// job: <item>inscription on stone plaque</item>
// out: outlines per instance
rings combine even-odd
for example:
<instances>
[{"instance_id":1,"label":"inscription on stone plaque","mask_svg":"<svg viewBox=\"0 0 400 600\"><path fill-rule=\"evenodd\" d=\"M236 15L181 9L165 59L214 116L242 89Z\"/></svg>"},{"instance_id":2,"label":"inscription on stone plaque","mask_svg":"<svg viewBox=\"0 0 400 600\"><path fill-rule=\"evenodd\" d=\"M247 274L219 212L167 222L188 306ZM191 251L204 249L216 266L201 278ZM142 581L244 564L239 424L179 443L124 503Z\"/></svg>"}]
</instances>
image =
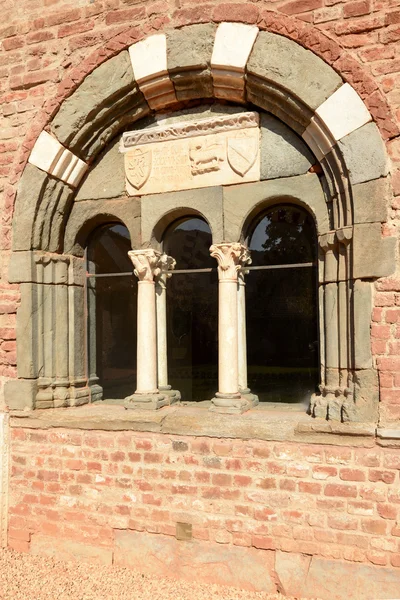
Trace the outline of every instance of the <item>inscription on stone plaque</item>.
<instances>
[{"instance_id":1,"label":"inscription on stone plaque","mask_svg":"<svg viewBox=\"0 0 400 600\"><path fill-rule=\"evenodd\" d=\"M220 185L258 181L260 177L259 139L260 135L258 113L248 112L219 117L156 127L147 130L124 133L120 145L120 151L124 154L127 193L132 196Z\"/></svg>"}]
</instances>

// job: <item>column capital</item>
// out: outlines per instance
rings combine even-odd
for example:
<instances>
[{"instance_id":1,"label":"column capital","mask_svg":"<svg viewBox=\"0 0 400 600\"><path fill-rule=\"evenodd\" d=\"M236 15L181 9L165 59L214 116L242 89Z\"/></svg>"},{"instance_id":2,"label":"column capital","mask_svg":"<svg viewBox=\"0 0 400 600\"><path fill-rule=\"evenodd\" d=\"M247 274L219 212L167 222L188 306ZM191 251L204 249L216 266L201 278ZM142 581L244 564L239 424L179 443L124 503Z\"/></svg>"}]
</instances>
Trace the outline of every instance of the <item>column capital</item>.
<instances>
[{"instance_id":1,"label":"column capital","mask_svg":"<svg viewBox=\"0 0 400 600\"><path fill-rule=\"evenodd\" d=\"M233 243L227 243L213 244L210 248L210 255L218 260L218 273L220 281L237 281L238 277L238 271L251 261L250 254L247 247L237 242Z\"/></svg>"},{"instance_id":2,"label":"column capital","mask_svg":"<svg viewBox=\"0 0 400 600\"><path fill-rule=\"evenodd\" d=\"M319 244L321 248L324 252L332 251L335 248L337 244L336 234L335 230L330 232L326 233L319 236Z\"/></svg>"},{"instance_id":3,"label":"column capital","mask_svg":"<svg viewBox=\"0 0 400 600\"><path fill-rule=\"evenodd\" d=\"M338 241L346 246L349 244L353 236L353 228L352 226L349 226L338 229L336 233Z\"/></svg>"},{"instance_id":4,"label":"column capital","mask_svg":"<svg viewBox=\"0 0 400 600\"><path fill-rule=\"evenodd\" d=\"M155 274L156 284L160 286L165 287L166 283L166 279L171 277L172 273L170 272L175 269L176 265L176 261L173 257L163 253L160 257L158 266L159 272Z\"/></svg>"},{"instance_id":5,"label":"column capital","mask_svg":"<svg viewBox=\"0 0 400 600\"><path fill-rule=\"evenodd\" d=\"M159 275L161 271L161 252L151 249L145 249L141 250L132 250L127 253L134 266L134 272L140 282L144 281L153 282L155 277Z\"/></svg>"}]
</instances>

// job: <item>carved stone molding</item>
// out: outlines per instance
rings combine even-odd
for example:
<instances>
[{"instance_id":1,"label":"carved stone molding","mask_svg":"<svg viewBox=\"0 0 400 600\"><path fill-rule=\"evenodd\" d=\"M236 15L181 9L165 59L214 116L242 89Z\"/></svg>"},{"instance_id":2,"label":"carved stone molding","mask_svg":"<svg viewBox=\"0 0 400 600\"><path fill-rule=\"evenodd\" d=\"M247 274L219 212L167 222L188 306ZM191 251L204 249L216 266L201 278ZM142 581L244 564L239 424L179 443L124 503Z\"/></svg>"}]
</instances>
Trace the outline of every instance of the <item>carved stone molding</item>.
<instances>
[{"instance_id":1,"label":"carved stone molding","mask_svg":"<svg viewBox=\"0 0 400 600\"><path fill-rule=\"evenodd\" d=\"M153 282L156 277L161 273L161 253L152 249L146 249L142 250L137 250L129 251L128 255L134 266L134 272L140 282L146 281L149 282Z\"/></svg>"},{"instance_id":2,"label":"carved stone molding","mask_svg":"<svg viewBox=\"0 0 400 600\"><path fill-rule=\"evenodd\" d=\"M237 281L238 277L238 273L240 269L251 261L250 254L248 248L238 242L234 243L227 243L215 244L210 247L210 255L218 260L218 267L219 281L224 280Z\"/></svg>"},{"instance_id":3,"label":"carved stone molding","mask_svg":"<svg viewBox=\"0 0 400 600\"><path fill-rule=\"evenodd\" d=\"M142 145L157 142L161 142L212 134L246 128L259 127L259 114L255 112L245 112L243 113L216 117L194 121L161 126L153 129L123 133L119 149L123 153L138 145Z\"/></svg>"}]
</instances>

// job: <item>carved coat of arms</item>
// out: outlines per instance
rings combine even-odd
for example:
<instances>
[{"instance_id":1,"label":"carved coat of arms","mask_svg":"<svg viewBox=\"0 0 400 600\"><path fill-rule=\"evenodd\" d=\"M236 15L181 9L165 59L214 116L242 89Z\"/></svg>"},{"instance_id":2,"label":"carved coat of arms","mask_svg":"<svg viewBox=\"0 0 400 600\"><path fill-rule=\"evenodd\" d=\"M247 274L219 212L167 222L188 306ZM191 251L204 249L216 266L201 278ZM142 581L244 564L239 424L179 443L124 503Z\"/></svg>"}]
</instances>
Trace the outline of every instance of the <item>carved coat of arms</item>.
<instances>
[{"instance_id":1,"label":"carved coat of arms","mask_svg":"<svg viewBox=\"0 0 400 600\"><path fill-rule=\"evenodd\" d=\"M151 148L142 147L138 147L126 153L125 158L126 177L131 185L138 190L146 183L151 173L152 161L152 153Z\"/></svg>"},{"instance_id":2,"label":"carved coat of arms","mask_svg":"<svg viewBox=\"0 0 400 600\"><path fill-rule=\"evenodd\" d=\"M258 143L256 139L242 136L236 136L227 138L227 156L228 162L234 172L243 177L251 168L254 164L257 158L258 150Z\"/></svg>"}]
</instances>

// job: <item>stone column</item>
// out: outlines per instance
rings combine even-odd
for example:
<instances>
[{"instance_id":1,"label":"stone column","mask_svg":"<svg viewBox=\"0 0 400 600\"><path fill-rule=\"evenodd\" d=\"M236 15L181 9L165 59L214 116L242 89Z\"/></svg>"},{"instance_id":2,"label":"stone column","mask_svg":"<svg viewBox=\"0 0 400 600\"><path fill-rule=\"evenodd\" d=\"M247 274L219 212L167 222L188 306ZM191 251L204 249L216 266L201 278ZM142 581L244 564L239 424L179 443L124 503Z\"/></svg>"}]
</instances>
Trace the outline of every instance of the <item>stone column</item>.
<instances>
[{"instance_id":1,"label":"stone column","mask_svg":"<svg viewBox=\"0 0 400 600\"><path fill-rule=\"evenodd\" d=\"M68 281L69 257L61 256L54 261L55 275L55 295L54 299L55 309L55 370L54 391L54 407L67 406L70 392L69 387L69 322Z\"/></svg>"},{"instance_id":2,"label":"stone column","mask_svg":"<svg viewBox=\"0 0 400 600\"><path fill-rule=\"evenodd\" d=\"M160 273L155 279L156 301L157 327L157 355L158 377L158 388L161 393L170 397L170 405L179 401L181 396L179 391L171 389L171 385L168 384L168 370L167 347L167 332L166 309L166 289L167 281L171 276L171 271L176 267L176 261L171 257L163 253L160 258Z\"/></svg>"},{"instance_id":3,"label":"stone column","mask_svg":"<svg viewBox=\"0 0 400 600\"><path fill-rule=\"evenodd\" d=\"M125 399L125 408L157 409L170 403L169 398L159 392L157 385L157 344L156 321L155 277L160 273L160 261L161 253L151 249L129 251L128 255L134 266L134 273L139 278L138 289L137 314L137 388L135 393Z\"/></svg>"},{"instance_id":4,"label":"stone column","mask_svg":"<svg viewBox=\"0 0 400 600\"><path fill-rule=\"evenodd\" d=\"M249 257L247 248L239 243L222 243L213 245L210 249L211 256L217 259L218 263L219 287L218 339L219 345L218 378L218 391L212 401L211 410L219 412L236 413L242 413L250 408L251 404L246 398L242 396L239 390L238 332L238 294L237 290L238 272L242 265L247 263Z\"/></svg>"},{"instance_id":5,"label":"stone column","mask_svg":"<svg viewBox=\"0 0 400 600\"><path fill-rule=\"evenodd\" d=\"M247 349L246 326L246 305L245 292L246 288L245 277L248 273L244 266L238 273L238 285L237 289L238 297L238 375L239 391L253 406L257 405L259 401L257 396L252 394L248 386L247 371ZM248 265L252 262L249 255L247 262Z\"/></svg>"}]
</instances>

